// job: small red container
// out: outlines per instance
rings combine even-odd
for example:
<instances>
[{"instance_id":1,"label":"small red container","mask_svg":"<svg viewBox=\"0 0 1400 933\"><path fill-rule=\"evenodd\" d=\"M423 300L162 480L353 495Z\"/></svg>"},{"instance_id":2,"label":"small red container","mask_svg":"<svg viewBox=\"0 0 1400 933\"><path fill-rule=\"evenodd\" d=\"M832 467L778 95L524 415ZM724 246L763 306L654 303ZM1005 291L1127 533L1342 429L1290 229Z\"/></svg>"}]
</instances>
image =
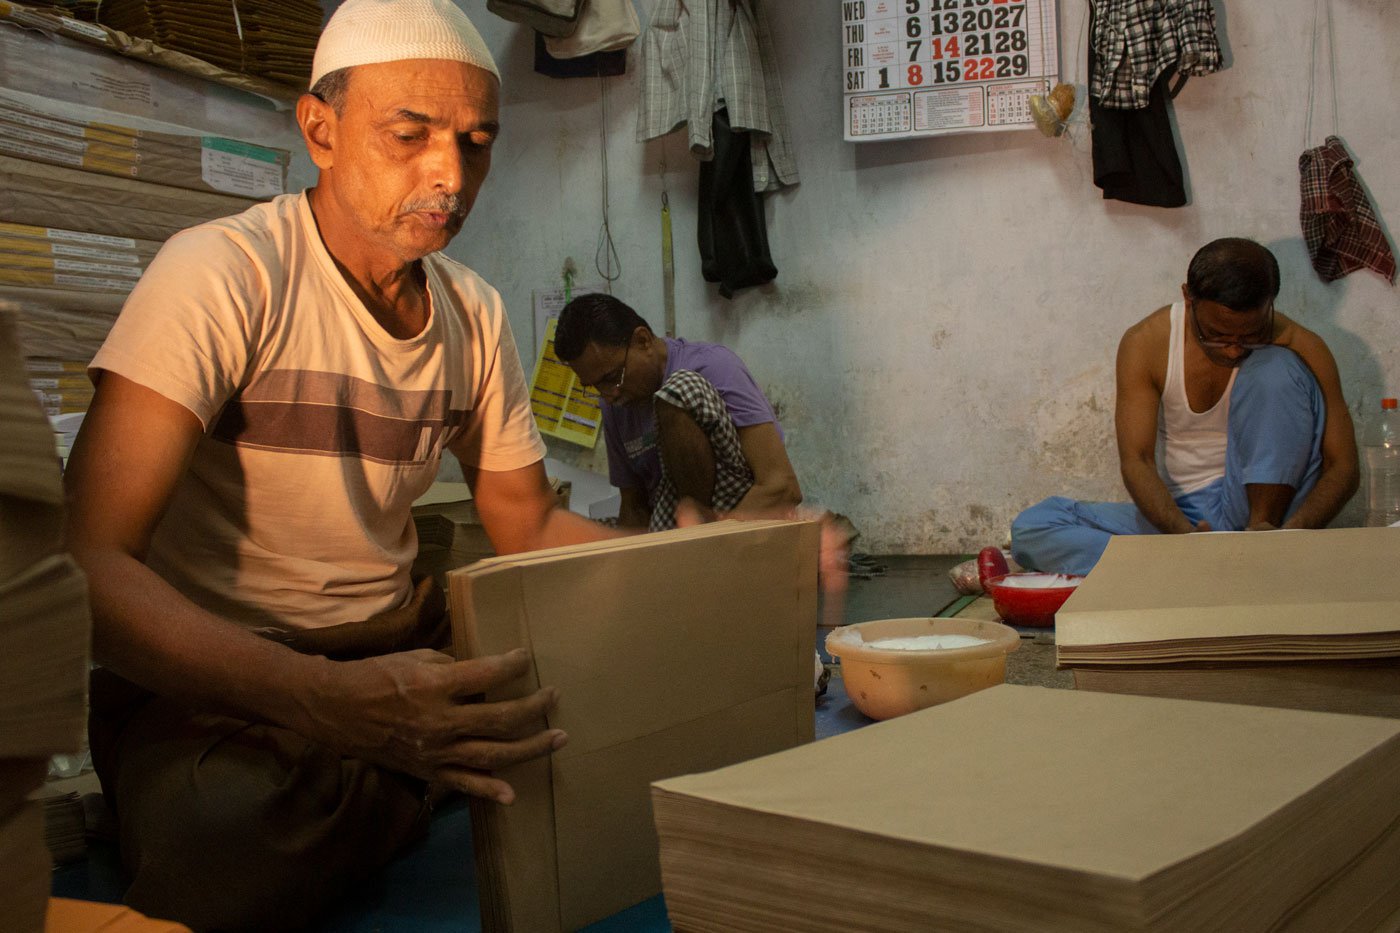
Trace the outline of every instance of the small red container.
<instances>
[{"instance_id":1,"label":"small red container","mask_svg":"<svg viewBox=\"0 0 1400 933\"><path fill-rule=\"evenodd\" d=\"M1036 576L1040 574L1003 574L984 581L984 590L992 597L995 609L1007 624L1025 627L1048 627L1054 624L1055 614L1075 591L1077 586L1066 586L1033 588L1002 585L1008 578L1020 576ZM1076 576L1068 579L1082 580Z\"/></svg>"},{"instance_id":2,"label":"small red container","mask_svg":"<svg viewBox=\"0 0 1400 933\"><path fill-rule=\"evenodd\" d=\"M1055 614L1074 591L1083 577L1078 575L1061 575L1076 581L1076 585L1052 587L1021 587L1003 584L1008 578L1046 575L1034 573L1011 574L1001 550L995 547L986 547L978 555L979 578L985 592L992 597L995 609L1005 622L1013 626L1032 627L1048 627L1053 625Z\"/></svg>"}]
</instances>

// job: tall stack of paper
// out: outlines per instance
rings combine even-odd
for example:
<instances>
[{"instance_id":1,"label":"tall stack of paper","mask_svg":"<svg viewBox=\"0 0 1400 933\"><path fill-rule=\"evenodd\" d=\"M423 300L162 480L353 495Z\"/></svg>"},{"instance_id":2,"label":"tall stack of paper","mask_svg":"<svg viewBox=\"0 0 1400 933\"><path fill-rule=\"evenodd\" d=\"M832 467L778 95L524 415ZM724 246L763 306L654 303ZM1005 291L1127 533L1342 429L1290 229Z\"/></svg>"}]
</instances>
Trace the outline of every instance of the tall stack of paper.
<instances>
[{"instance_id":1,"label":"tall stack of paper","mask_svg":"<svg viewBox=\"0 0 1400 933\"><path fill-rule=\"evenodd\" d=\"M44 840L44 820L42 804L35 801L25 801L9 812L0 812L0 868L4 873L4 883L0 885L0 918L4 919L4 929L32 933L43 930L48 889L51 882L51 864Z\"/></svg>"},{"instance_id":2,"label":"tall stack of paper","mask_svg":"<svg viewBox=\"0 0 1400 933\"><path fill-rule=\"evenodd\" d=\"M222 0L106 0L99 9L99 23L135 36L151 39L168 49L179 51L228 69L304 88L308 79L323 14L315 0L240 0L236 5Z\"/></svg>"},{"instance_id":3,"label":"tall stack of paper","mask_svg":"<svg viewBox=\"0 0 1400 933\"><path fill-rule=\"evenodd\" d=\"M85 723L89 624L85 578L62 549L63 500L53 436L25 380L11 308L0 304L0 449L0 879L0 927L18 930L41 930L49 881L49 854L45 846L43 805L25 798L41 783L49 756L76 750Z\"/></svg>"},{"instance_id":4,"label":"tall stack of paper","mask_svg":"<svg viewBox=\"0 0 1400 933\"><path fill-rule=\"evenodd\" d=\"M0 221L48 228L57 227L108 236L131 237L160 241L189 226L246 210L258 202L245 198L156 184L0 155Z\"/></svg>"},{"instance_id":5,"label":"tall stack of paper","mask_svg":"<svg viewBox=\"0 0 1400 933\"><path fill-rule=\"evenodd\" d=\"M944 705L719 771L662 781L653 790L668 913L676 929L703 931L1102 931L1354 931L1378 929L1400 906L1400 723L1386 719L1001 685Z\"/></svg>"},{"instance_id":6,"label":"tall stack of paper","mask_svg":"<svg viewBox=\"0 0 1400 933\"><path fill-rule=\"evenodd\" d=\"M1395 572L1400 551L1400 528L1353 528L1329 530L1114 538L1099 564L1057 615L1057 645L1059 666L1073 668L1077 686L1086 689L1400 717L1400 576Z\"/></svg>"},{"instance_id":7,"label":"tall stack of paper","mask_svg":"<svg viewBox=\"0 0 1400 933\"><path fill-rule=\"evenodd\" d=\"M499 653L523 646L532 651L532 674L487 699L521 696L544 686L557 686L561 698L547 725L565 730L571 740L549 758L499 771L519 795L512 806L472 802L483 928L488 931L574 930L659 892L660 876L648 799L650 781L727 764L808 742L813 738L812 649L816 621L817 527L811 523L780 522L725 523L482 561L449 576L455 644L467 656Z\"/></svg>"},{"instance_id":8,"label":"tall stack of paper","mask_svg":"<svg viewBox=\"0 0 1400 933\"><path fill-rule=\"evenodd\" d=\"M208 135L181 135L141 130L118 123L78 118L70 109L56 105L44 111L0 92L0 152L16 157L171 186L257 198L272 197L285 193L289 155L288 151Z\"/></svg>"}]
</instances>

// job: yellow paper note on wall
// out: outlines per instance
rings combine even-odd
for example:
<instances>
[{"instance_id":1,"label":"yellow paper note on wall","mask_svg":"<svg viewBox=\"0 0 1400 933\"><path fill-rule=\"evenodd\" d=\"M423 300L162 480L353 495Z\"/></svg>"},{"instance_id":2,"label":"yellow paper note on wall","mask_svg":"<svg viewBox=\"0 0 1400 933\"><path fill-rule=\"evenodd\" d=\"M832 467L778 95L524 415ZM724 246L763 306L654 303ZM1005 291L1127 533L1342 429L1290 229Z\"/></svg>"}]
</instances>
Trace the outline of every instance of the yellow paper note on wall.
<instances>
[{"instance_id":1,"label":"yellow paper note on wall","mask_svg":"<svg viewBox=\"0 0 1400 933\"><path fill-rule=\"evenodd\" d=\"M554 337L557 321L552 319L548 324L544 340L537 359L531 386L531 405L538 427L542 433L591 448L595 446L601 426L601 400L598 394L580 384L569 366L558 359L554 351Z\"/></svg>"}]
</instances>

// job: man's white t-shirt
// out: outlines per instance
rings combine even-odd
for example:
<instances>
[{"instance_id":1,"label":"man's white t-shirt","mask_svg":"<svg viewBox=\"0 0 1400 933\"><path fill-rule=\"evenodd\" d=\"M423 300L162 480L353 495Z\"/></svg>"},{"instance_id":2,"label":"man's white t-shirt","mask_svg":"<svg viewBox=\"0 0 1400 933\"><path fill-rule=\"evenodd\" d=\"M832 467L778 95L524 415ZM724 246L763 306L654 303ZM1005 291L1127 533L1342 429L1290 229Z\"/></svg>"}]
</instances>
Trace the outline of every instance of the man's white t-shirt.
<instances>
[{"instance_id":1,"label":"man's white t-shirt","mask_svg":"<svg viewBox=\"0 0 1400 933\"><path fill-rule=\"evenodd\" d=\"M444 447L455 446L469 465L496 472L520 468L541 459L545 448L533 421L525 379L499 295L475 273L437 253L423 258L431 306L428 324L418 336L396 340L377 323L338 271L320 238L307 196L299 193L178 233L165 244L131 295L91 368L120 374L186 407L206 430L154 534L146 563L198 605L243 624L315 627L357 620L402 603L409 592L409 568L418 548L410 506L433 482Z\"/></svg>"}]
</instances>

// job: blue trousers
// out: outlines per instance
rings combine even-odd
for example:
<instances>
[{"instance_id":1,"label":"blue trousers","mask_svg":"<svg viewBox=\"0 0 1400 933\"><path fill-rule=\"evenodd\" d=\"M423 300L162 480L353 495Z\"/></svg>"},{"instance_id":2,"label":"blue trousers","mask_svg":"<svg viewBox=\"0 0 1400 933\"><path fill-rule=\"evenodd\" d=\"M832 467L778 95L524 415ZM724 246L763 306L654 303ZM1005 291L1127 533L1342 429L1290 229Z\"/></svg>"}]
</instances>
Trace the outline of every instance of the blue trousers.
<instances>
[{"instance_id":1,"label":"blue trousers","mask_svg":"<svg viewBox=\"0 0 1400 933\"><path fill-rule=\"evenodd\" d=\"M1248 524L1249 510L1246 486L1254 484L1288 485L1297 490L1286 514L1292 515L1314 486L1321 471L1325 405L1318 383L1306 364L1288 348L1272 347L1255 351L1243 361L1231 391L1225 473L1209 486L1175 498L1176 504L1193 523L1206 520L1214 530L1241 530ZM1012 524L1012 555L1021 565L1047 572L1086 574L1095 566L1113 535L1161 533L1132 503L1085 502L1057 496L1043 500L1020 514Z\"/></svg>"}]
</instances>

